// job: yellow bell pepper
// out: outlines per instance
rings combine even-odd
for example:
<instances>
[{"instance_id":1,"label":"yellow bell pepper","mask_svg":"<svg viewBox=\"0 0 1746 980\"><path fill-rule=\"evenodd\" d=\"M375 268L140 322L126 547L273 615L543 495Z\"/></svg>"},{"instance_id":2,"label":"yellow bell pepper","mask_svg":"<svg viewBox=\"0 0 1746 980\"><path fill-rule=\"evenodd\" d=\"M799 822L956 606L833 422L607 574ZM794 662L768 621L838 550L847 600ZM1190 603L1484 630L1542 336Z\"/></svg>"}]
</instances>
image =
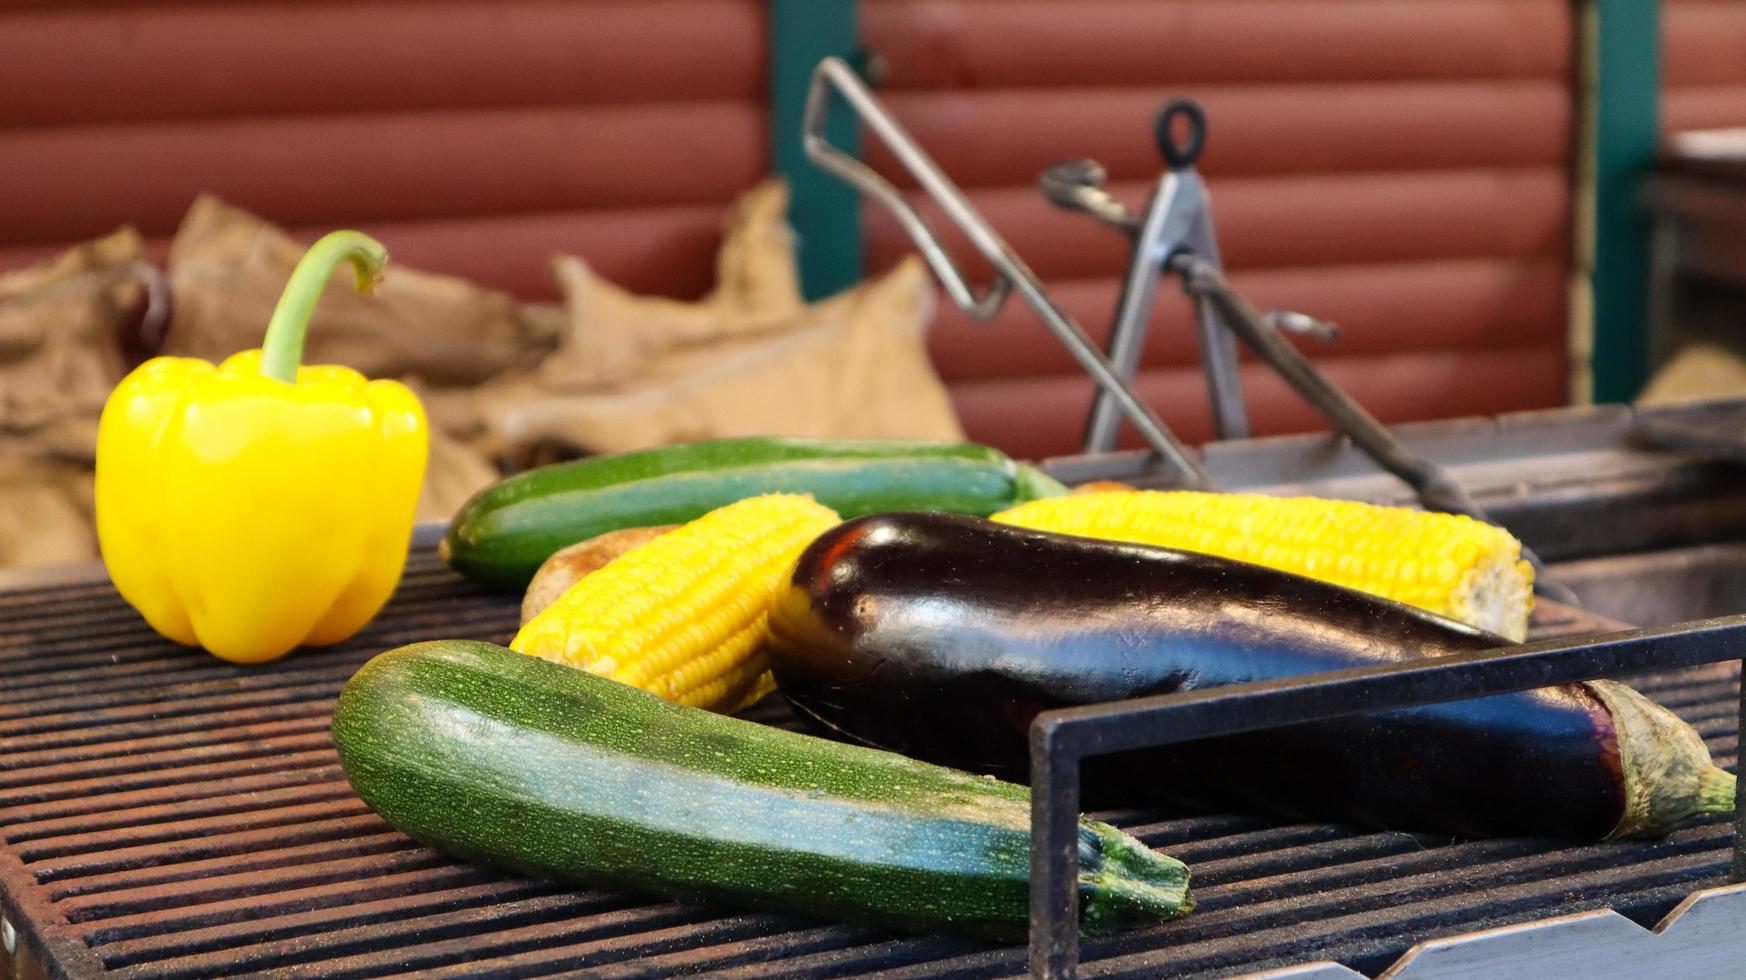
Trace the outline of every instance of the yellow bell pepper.
<instances>
[{"instance_id":1,"label":"yellow bell pepper","mask_svg":"<svg viewBox=\"0 0 1746 980\"><path fill-rule=\"evenodd\" d=\"M263 348L235 354L217 366L199 359L164 357L149 360L124 378L107 401L100 421L96 465L96 522L102 554L116 588L160 634L235 662L271 661L299 645L333 644L349 638L375 615L394 590L403 569L428 450L428 429L421 405L409 388L392 381L371 381L343 366L299 366L309 318L327 280L342 261L352 262L361 292L372 288L388 255L380 244L358 232L340 231L318 240L297 266L268 325Z\"/></svg>"}]
</instances>

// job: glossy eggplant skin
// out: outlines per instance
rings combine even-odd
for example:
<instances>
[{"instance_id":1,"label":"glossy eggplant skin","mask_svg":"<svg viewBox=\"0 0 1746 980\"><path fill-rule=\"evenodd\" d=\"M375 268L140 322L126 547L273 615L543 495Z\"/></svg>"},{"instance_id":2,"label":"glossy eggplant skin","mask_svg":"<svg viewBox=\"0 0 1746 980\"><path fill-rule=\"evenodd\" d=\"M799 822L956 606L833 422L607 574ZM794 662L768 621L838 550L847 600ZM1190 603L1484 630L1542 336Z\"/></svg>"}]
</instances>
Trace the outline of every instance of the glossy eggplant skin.
<instances>
[{"instance_id":1,"label":"glossy eggplant skin","mask_svg":"<svg viewBox=\"0 0 1746 980\"><path fill-rule=\"evenodd\" d=\"M953 515L889 514L850 521L823 535L804 553L772 612L773 664L779 688L804 716L853 740L947 765L1020 779L1027 775L1027 726L1040 710L1506 646L1508 640L1406 606L1298 576L1205 555L1029 531ZM1586 685L1571 685L1340 719L1088 760L1084 772L1088 803L1169 802L1472 836L1516 835L1603 838L1620 822L1626 793L1612 717Z\"/></svg>"}]
</instances>

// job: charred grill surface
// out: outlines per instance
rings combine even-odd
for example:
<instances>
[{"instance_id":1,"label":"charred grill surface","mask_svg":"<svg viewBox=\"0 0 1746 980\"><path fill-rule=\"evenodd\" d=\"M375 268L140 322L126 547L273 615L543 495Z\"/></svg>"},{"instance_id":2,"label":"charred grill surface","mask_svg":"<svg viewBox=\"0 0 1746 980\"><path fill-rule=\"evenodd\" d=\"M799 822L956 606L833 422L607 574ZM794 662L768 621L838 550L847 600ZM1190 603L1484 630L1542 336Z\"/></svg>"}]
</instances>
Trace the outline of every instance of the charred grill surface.
<instances>
[{"instance_id":1,"label":"charred grill surface","mask_svg":"<svg viewBox=\"0 0 1746 980\"><path fill-rule=\"evenodd\" d=\"M424 552L414 555L399 594L378 621L351 643L255 668L233 666L158 640L103 582L0 591L0 659L8 668L0 705L0 903L19 936L19 960L40 960L50 975L202 978L264 974L338 977L421 975L539 976L588 968L607 976L847 974L998 976L1024 972L1024 949L894 934L794 917L684 906L575 890L451 861L391 830L354 796L339 769L327 728L339 686L368 656L402 643L444 636L505 641L517 625L518 597L482 595ZM1283 824L1256 817L1127 810L1099 815L1192 865L1198 909L1186 920L1085 944L1084 973L1151 976L1198 971L1225 974L1329 958L1373 974L1420 940L1601 906L1650 924L1693 890L1725 883L1733 831L1725 819L1703 820L1660 841L1582 845L1527 839L1472 841L1324 824ZM1719 667L1633 682L1698 727L1721 766L1734 768L1738 671ZM1605 629L1608 624L1555 608L1537 622L1541 635ZM778 697L751 710L757 720L791 727L796 723Z\"/></svg>"}]
</instances>

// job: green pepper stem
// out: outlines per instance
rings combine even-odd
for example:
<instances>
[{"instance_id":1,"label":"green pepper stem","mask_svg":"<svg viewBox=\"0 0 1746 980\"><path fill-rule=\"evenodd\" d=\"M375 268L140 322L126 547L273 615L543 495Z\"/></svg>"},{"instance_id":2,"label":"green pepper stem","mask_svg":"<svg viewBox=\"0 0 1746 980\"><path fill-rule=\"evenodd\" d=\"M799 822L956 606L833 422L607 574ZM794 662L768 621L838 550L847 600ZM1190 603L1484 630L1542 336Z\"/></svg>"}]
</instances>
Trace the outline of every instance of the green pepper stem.
<instances>
[{"instance_id":1,"label":"green pepper stem","mask_svg":"<svg viewBox=\"0 0 1746 980\"><path fill-rule=\"evenodd\" d=\"M315 306L334 270L343 261L350 261L354 268L359 292L368 292L373 288L388 257L385 247L372 238L357 231L341 230L326 234L306 252L293 271L269 322L263 344L260 368L262 375L295 384L297 370L301 361L309 321Z\"/></svg>"}]
</instances>

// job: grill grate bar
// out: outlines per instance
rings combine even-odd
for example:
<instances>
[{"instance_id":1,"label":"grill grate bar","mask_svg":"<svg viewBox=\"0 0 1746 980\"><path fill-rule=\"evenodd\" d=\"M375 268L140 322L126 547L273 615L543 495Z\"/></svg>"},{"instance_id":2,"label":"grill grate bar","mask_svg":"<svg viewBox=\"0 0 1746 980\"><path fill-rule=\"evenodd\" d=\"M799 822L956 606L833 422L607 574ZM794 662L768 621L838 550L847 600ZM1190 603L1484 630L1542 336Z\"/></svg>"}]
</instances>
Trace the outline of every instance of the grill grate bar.
<instances>
[{"instance_id":1,"label":"grill grate bar","mask_svg":"<svg viewBox=\"0 0 1746 980\"><path fill-rule=\"evenodd\" d=\"M234 855L138 867L71 879L49 893L57 901L77 897L103 894L118 890L253 871L277 870L346 857L374 855L413 849L422 846L384 825L379 832L336 840L282 847L268 847L246 855ZM275 883L282 880L275 874Z\"/></svg>"},{"instance_id":2,"label":"grill grate bar","mask_svg":"<svg viewBox=\"0 0 1746 980\"><path fill-rule=\"evenodd\" d=\"M330 742L323 746L312 734L308 749L283 751L280 746L295 747L293 738L273 740L281 745L240 747L230 756L213 763L156 766L108 777L98 776L55 784L45 784L33 789L20 788L6 800L9 804L54 802L59 800L80 799L109 790L119 792L185 785L196 782L237 778L247 775L332 765L336 757Z\"/></svg>"},{"instance_id":3,"label":"grill grate bar","mask_svg":"<svg viewBox=\"0 0 1746 980\"><path fill-rule=\"evenodd\" d=\"M117 600L112 591L91 602L72 607L46 609L37 617L14 618L9 607L0 606L0 614L6 614L10 630L0 645L0 660L16 660L29 655L31 651L58 650L77 658L80 648L66 646L79 640L94 641L137 640L148 637L159 643L167 642L151 633L138 613ZM473 598L478 594L465 586L451 581L436 587L403 586L397 593L395 601L405 609L409 619L432 614L444 603Z\"/></svg>"},{"instance_id":4,"label":"grill grate bar","mask_svg":"<svg viewBox=\"0 0 1746 980\"><path fill-rule=\"evenodd\" d=\"M590 972L603 978L659 976L703 970L716 977L824 977L842 974L817 966L852 948L859 955L855 961L864 972L875 972L912 961L913 941L881 939L881 933L854 926L838 925L798 931L784 935L758 937L650 957L618 969L606 968ZM983 944L961 939L938 940L930 952L937 956L967 955L987 947ZM517 973L513 976L541 976L550 974Z\"/></svg>"},{"instance_id":5,"label":"grill grate bar","mask_svg":"<svg viewBox=\"0 0 1746 980\"><path fill-rule=\"evenodd\" d=\"M180 793L174 802L141 805L12 823L6 831L7 841L13 845L55 838L122 830L134 827L155 827L184 824L198 818L218 818L248 813L254 810L289 805L326 803L345 800L352 796L336 766L329 770L293 770L268 774L264 777L243 777L265 784L244 795L234 791L236 780L226 780L232 792L190 800ZM308 777L313 773L326 773L328 778L311 784ZM292 785L272 786L270 781L292 782Z\"/></svg>"},{"instance_id":6,"label":"grill grate bar","mask_svg":"<svg viewBox=\"0 0 1746 980\"><path fill-rule=\"evenodd\" d=\"M592 915L615 907L611 901L562 891L558 886L528 881L506 881L472 885L374 901L329 907L277 917L268 922L239 922L117 942L102 949L103 960L114 968L170 959L196 957L204 976L218 976L316 957L321 958L399 944L455 929L450 919L459 916L466 927L474 931L536 921L543 914ZM311 936L321 936L319 945L299 941Z\"/></svg>"},{"instance_id":7,"label":"grill grate bar","mask_svg":"<svg viewBox=\"0 0 1746 980\"><path fill-rule=\"evenodd\" d=\"M296 755L300 762L313 762L313 753L333 753L333 741L321 732L307 732L221 746L209 746L182 754L170 749L115 759L111 776L64 781L53 788L41 785L31 791L30 776L45 769L36 767L16 773L17 790L2 798L9 823L24 823L36 812L57 807L83 807L90 812L103 812L125 806L136 794L156 789L171 799L182 786L203 796L203 784L239 777L239 772L250 763ZM95 795L108 781L114 792L109 795ZM163 783L163 772L175 772L175 783ZM134 791L134 783L142 784Z\"/></svg>"},{"instance_id":8,"label":"grill grate bar","mask_svg":"<svg viewBox=\"0 0 1746 980\"><path fill-rule=\"evenodd\" d=\"M391 963L373 955L345 956L321 961L320 976L339 979L403 975L436 976L441 967L460 967L460 975L474 974L480 957L515 956L518 960L541 950L562 946L571 969L634 958L678 945L705 944L766 932L789 920L769 915L736 915L724 917L695 907L664 904L600 913L585 918L540 922L481 935L463 933L434 941L396 947Z\"/></svg>"},{"instance_id":9,"label":"grill grate bar","mask_svg":"<svg viewBox=\"0 0 1746 980\"><path fill-rule=\"evenodd\" d=\"M238 871L228 874L143 885L70 898L60 904L71 921L103 924L102 929L121 928L152 922L196 908L210 908L234 901L253 902L258 890L258 877L254 872ZM310 863L278 869L274 875L275 889L290 891L339 883L388 878L405 873L432 869L450 864L442 856L427 848L410 848Z\"/></svg>"},{"instance_id":10,"label":"grill grate bar","mask_svg":"<svg viewBox=\"0 0 1746 980\"><path fill-rule=\"evenodd\" d=\"M227 830L249 830L300 824L314 818L341 815L364 814L369 812L363 802L354 797L330 802L263 808L244 814L228 814L167 824L150 824L130 829L126 832L111 830L63 835L34 841L15 849L27 864L58 858L81 856L121 848L205 838L215 832Z\"/></svg>"},{"instance_id":11,"label":"grill grate bar","mask_svg":"<svg viewBox=\"0 0 1746 980\"><path fill-rule=\"evenodd\" d=\"M0 713L0 731L5 731L9 721L41 717L46 713L86 711L97 705L110 714L135 706L161 703L166 697L188 698L207 691L223 692L292 687L307 683L330 684L337 667L347 675L382 646L365 650L341 648L347 658L340 663L322 662L331 658L317 654L282 663L270 670L230 667L212 675L210 680L189 680L179 684L142 688L134 678L92 680L92 688L75 684L66 685L63 691L36 692L31 702ZM424 625L388 632L378 638L386 647L430 637L432 626ZM501 617L494 614L444 622L442 629L488 626L487 635L497 635ZM182 659L200 659L193 650L172 648ZM124 697L104 696L114 691L128 692Z\"/></svg>"},{"instance_id":12,"label":"grill grate bar","mask_svg":"<svg viewBox=\"0 0 1746 980\"><path fill-rule=\"evenodd\" d=\"M45 769L92 763L102 760L124 759L158 749L180 749L185 751L226 746L241 739L268 739L309 734L328 730L330 723L327 717L299 712L281 720L224 725L183 732L130 739L123 737L64 746L8 753L8 761L15 763L18 770L41 767Z\"/></svg>"},{"instance_id":13,"label":"grill grate bar","mask_svg":"<svg viewBox=\"0 0 1746 980\"><path fill-rule=\"evenodd\" d=\"M291 912L348 905L360 901L392 898L490 880L491 873L483 869L440 863L427 850L421 854L425 862L407 868L345 880L304 885L275 891L270 898L258 895L224 898L202 903L167 909L148 908L90 924L84 931L90 946L99 947L119 940L172 933L193 928L261 919Z\"/></svg>"},{"instance_id":14,"label":"grill grate bar","mask_svg":"<svg viewBox=\"0 0 1746 980\"><path fill-rule=\"evenodd\" d=\"M171 696L155 703L133 704L103 709L104 717L131 720L188 717L212 718L257 708L315 700L328 700L333 696L333 684L330 679L319 682L276 689L271 688L238 694L229 693L187 698ZM83 728L82 719L88 721L92 713L89 709L36 716L14 725L0 725L0 738L16 734L42 734Z\"/></svg>"},{"instance_id":15,"label":"grill grate bar","mask_svg":"<svg viewBox=\"0 0 1746 980\"><path fill-rule=\"evenodd\" d=\"M43 626L66 626L69 619L90 615L139 619L138 614L120 600L98 566L92 570L93 580L7 590L0 598L0 610L9 624L18 626L20 631ZM397 591L396 599L412 599L431 591L451 592L476 597L477 593L456 579L431 552L414 552ZM13 639L19 634L9 632L7 645L21 645Z\"/></svg>"},{"instance_id":16,"label":"grill grate bar","mask_svg":"<svg viewBox=\"0 0 1746 980\"><path fill-rule=\"evenodd\" d=\"M113 848L71 858L56 859L53 864L28 869L39 884L50 884L143 868L158 868L187 862L249 854L273 847L345 841L359 836L380 832L385 825L376 815L344 816L324 815L320 818L292 827L276 827L219 833L172 842ZM261 883L263 893L271 893L271 881Z\"/></svg>"},{"instance_id":17,"label":"grill grate bar","mask_svg":"<svg viewBox=\"0 0 1746 980\"><path fill-rule=\"evenodd\" d=\"M17 841L16 831L44 821L81 817L101 818L105 815L152 805L176 802L191 803L252 792L325 783L343 782L343 772L336 767L287 770L256 775L230 778L105 795L96 795L0 809L0 823L7 828L3 833L8 840Z\"/></svg>"},{"instance_id":18,"label":"grill grate bar","mask_svg":"<svg viewBox=\"0 0 1746 980\"><path fill-rule=\"evenodd\" d=\"M101 661L93 654L109 652L104 641L120 641L128 645L137 644L144 623L137 613L128 610L109 614L93 613L73 624L12 634L0 650L0 663L22 662L49 652L68 658L67 666L96 665ZM404 624L409 625L435 618L446 618L452 614L454 603L469 597L470 593L462 588L441 593L423 594L398 600ZM156 641L180 652L184 649L154 636ZM489 608L482 612L497 612Z\"/></svg>"},{"instance_id":19,"label":"grill grate bar","mask_svg":"<svg viewBox=\"0 0 1746 980\"><path fill-rule=\"evenodd\" d=\"M331 716L334 697L320 700L263 706L251 710L244 715L233 714L216 717L184 716L147 719L116 724L98 722L82 730L68 729L35 736L7 737L3 743L23 751L47 752L60 750L76 753L89 749L98 751L93 760L117 755L115 748L146 740L185 738L191 740L189 744L209 744L212 733L231 732L245 739L258 730L265 730L282 723L317 724L322 728ZM72 759L72 765L87 760L80 756ZM0 786L8 785L0 775Z\"/></svg>"}]
</instances>

